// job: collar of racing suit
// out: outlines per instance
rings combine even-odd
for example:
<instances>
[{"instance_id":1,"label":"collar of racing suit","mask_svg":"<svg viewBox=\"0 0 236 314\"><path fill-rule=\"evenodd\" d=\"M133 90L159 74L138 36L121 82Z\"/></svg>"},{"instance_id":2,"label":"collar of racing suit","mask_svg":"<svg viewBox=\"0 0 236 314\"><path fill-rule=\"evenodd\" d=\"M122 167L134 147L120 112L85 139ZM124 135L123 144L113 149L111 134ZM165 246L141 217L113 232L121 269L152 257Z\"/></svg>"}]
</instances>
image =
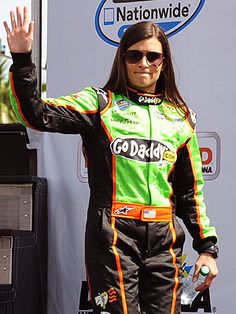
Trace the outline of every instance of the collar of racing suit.
<instances>
[{"instance_id":1,"label":"collar of racing suit","mask_svg":"<svg viewBox=\"0 0 236 314\"><path fill-rule=\"evenodd\" d=\"M134 88L127 87L128 98L132 101L140 105L158 105L162 103L163 99L164 99L162 94L147 93L140 91L132 89Z\"/></svg>"}]
</instances>

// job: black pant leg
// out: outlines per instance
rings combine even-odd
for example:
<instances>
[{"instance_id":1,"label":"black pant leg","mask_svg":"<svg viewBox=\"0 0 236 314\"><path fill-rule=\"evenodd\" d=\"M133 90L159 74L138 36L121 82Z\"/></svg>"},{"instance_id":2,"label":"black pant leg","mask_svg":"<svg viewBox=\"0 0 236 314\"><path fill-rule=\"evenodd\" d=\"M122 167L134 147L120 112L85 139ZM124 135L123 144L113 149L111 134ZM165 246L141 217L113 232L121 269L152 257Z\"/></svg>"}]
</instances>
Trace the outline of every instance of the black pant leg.
<instances>
[{"instance_id":1,"label":"black pant leg","mask_svg":"<svg viewBox=\"0 0 236 314\"><path fill-rule=\"evenodd\" d=\"M137 244L137 234L132 234L132 230L137 233L135 222L127 219L116 219L110 217L109 209L100 209L88 218L86 230L86 265L93 309L94 314L105 312L113 314L139 314L139 308L138 283L139 282L138 273L139 268L138 263Z\"/></svg>"},{"instance_id":2,"label":"black pant leg","mask_svg":"<svg viewBox=\"0 0 236 314\"><path fill-rule=\"evenodd\" d=\"M175 216L173 216L173 222L163 222L149 223L148 225L146 251L143 258L143 265L140 271L139 286L139 292L140 306L143 314L176 314L180 313L180 302L181 284L180 280L181 276L180 269L182 265L182 249L185 238L184 231L177 221Z\"/></svg>"}]
</instances>

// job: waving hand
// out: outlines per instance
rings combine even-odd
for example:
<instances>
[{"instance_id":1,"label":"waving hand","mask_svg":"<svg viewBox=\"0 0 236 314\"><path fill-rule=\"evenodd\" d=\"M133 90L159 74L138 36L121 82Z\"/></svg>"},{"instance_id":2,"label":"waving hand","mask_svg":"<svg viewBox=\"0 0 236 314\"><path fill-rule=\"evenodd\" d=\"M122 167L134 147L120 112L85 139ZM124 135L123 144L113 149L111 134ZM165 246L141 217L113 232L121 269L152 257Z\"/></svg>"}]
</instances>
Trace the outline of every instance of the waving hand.
<instances>
[{"instance_id":1,"label":"waving hand","mask_svg":"<svg viewBox=\"0 0 236 314\"><path fill-rule=\"evenodd\" d=\"M11 26L11 30L6 21L5 20L4 25L7 35L7 39L9 48L11 52L18 53L24 53L29 52L32 48L33 39L34 25L33 21L29 22L28 15L28 11L26 7L24 7L23 18L19 7L17 7L16 10L16 18L13 11L10 12Z\"/></svg>"}]
</instances>

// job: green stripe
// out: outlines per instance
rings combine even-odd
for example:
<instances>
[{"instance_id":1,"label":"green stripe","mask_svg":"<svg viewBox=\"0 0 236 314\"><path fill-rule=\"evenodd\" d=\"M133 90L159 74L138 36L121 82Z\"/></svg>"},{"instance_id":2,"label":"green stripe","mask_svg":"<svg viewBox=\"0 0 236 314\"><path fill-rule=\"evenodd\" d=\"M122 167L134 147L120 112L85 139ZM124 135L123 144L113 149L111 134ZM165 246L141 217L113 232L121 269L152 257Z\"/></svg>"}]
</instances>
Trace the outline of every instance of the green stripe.
<instances>
[{"instance_id":1,"label":"green stripe","mask_svg":"<svg viewBox=\"0 0 236 314\"><path fill-rule=\"evenodd\" d=\"M10 102L14 112L16 116L20 123L27 127L28 126L22 116L20 112L19 111L17 100L13 93L12 87L11 80L9 80L10 84L9 91Z\"/></svg>"},{"instance_id":2,"label":"green stripe","mask_svg":"<svg viewBox=\"0 0 236 314\"><path fill-rule=\"evenodd\" d=\"M193 166L195 167L196 177L195 179L196 181L197 194L195 196L197 200L199 205L200 215L200 223L203 227L202 231L204 238L211 236L216 236L216 231L214 227L210 227L210 221L206 214L206 208L202 189L204 185L204 183L202 171L202 164L199 147L197 137L195 131L188 144L188 145L191 151L192 156L193 160Z\"/></svg>"}]
</instances>

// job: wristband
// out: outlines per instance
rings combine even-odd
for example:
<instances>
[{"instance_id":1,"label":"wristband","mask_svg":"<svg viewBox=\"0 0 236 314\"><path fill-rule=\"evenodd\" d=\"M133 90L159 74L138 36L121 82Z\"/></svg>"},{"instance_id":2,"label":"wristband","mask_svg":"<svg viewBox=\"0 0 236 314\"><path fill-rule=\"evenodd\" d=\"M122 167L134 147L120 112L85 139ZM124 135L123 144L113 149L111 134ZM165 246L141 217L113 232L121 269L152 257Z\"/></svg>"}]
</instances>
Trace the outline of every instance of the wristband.
<instances>
[{"instance_id":1,"label":"wristband","mask_svg":"<svg viewBox=\"0 0 236 314\"><path fill-rule=\"evenodd\" d=\"M210 253L215 259L218 258L219 254L219 249L217 245L213 245L208 248L204 249L205 250L200 253Z\"/></svg>"}]
</instances>

